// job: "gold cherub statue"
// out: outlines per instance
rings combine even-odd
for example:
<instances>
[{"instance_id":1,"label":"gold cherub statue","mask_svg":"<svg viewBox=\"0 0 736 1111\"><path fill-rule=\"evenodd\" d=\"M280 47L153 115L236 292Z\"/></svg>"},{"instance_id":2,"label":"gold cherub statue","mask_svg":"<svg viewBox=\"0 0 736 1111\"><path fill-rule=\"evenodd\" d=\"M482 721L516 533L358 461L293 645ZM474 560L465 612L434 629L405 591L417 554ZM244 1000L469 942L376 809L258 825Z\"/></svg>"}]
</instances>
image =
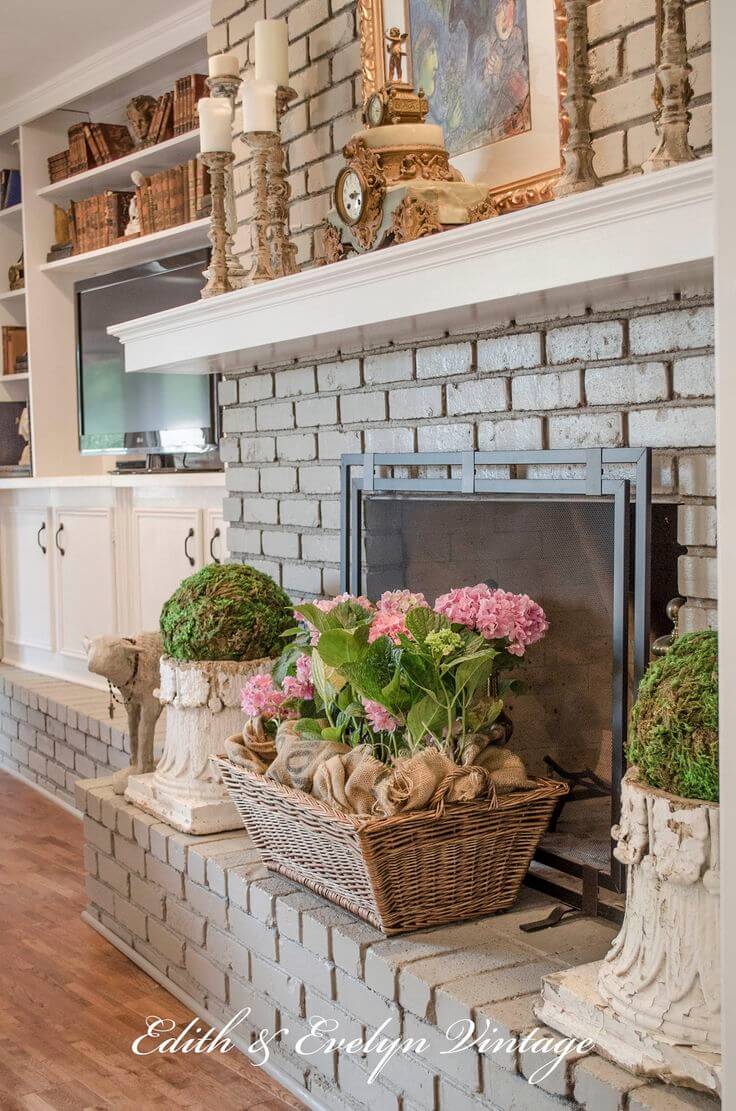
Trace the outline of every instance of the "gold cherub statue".
<instances>
[{"instance_id":1,"label":"gold cherub statue","mask_svg":"<svg viewBox=\"0 0 736 1111\"><path fill-rule=\"evenodd\" d=\"M406 56L406 52L402 48L408 37L408 33L402 33L399 28L395 26L389 29L388 33L384 36L388 44L387 49L389 59L388 82L396 81L402 83L402 74L403 60Z\"/></svg>"}]
</instances>

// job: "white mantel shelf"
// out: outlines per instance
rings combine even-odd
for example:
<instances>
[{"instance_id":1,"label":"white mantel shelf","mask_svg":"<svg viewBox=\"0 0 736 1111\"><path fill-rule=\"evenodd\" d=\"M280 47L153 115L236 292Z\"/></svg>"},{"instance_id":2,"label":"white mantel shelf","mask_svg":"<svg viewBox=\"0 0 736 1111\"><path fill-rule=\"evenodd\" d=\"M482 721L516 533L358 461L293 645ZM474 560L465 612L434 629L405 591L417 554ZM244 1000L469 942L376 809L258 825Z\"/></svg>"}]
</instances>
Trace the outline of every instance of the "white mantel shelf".
<instances>
[{"instance_id":1,"label":"white mantel shelf","mask_svg":"<svg viewBox=\"0 0 736 1111\"><path fill-rule=\"evenodd\" d=\"M494 323L541 313L555 315L605 297L633 296L700 284L711 279L714 238L713 199L713 159L706 158L682 167L649 175L637 175L586 193L277 280L121 324L109 330L125 344L126 371L229 372L261 364L300 361L387 344L493 327Z\"/></svg>"}]
</instances>

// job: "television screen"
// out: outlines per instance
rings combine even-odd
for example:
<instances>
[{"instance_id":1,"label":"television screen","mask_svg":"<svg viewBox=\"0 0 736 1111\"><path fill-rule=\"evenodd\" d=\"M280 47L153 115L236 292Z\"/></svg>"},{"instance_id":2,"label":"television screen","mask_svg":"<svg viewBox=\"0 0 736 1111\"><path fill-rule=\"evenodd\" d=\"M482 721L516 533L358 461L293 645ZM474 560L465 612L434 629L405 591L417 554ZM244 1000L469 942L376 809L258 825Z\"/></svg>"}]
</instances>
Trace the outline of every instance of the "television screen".
<instances>
[{"instance_id":1,"label":"television screen","mask_svg":"<svg viewBox=\"0 0 736 1111\"><path fill-rule=\"evenodd\" d=\"M120 341L106 332L109 326L198 300L204 280L201 273L208 263L208 251L196 251L76 284L80 426L80 446L82 453L182 453L208 451L217 445L216 413L211 376L195 374L125 373L124 350Z\"/></svg>"}]
</instances>

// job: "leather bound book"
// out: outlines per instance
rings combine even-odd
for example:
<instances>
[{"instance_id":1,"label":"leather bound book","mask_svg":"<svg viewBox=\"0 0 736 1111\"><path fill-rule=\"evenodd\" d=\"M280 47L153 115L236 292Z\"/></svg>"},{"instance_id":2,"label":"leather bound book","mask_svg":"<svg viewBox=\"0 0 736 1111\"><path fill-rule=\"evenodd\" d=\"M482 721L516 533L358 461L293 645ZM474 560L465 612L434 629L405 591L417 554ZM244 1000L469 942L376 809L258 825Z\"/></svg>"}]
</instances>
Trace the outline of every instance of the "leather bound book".
<instances>
[{"instance_id":1,"label":"leather bound book","mask_svg":"<svg viewBox=\"0 0 736 1111\"><path fill-rule=\"evenodd\" d=\"M197 74L190 75L190 106L187 130L193 129L199 126L197 104L199 99L208 96L209 94L206 84L207 75Z\"/></svg>"},{"instance_id":2,"label":"leather bound book","mask_svg":"<svg viewBox=\"0 0 736 1111\"><path fill-rule=\"evenodd\" d=\"M188 209L187 219L190 221L196 219L197 205L197 186L196 182L197 166L197 159L191 159L186 163L187 177Z\"/></svg>"},{"instance_id":3,"label":"leather bound book","mask_svg":"<svg viewBox=\"0 0 736 1111\"><path fill-rule=\"evenodd\" d=\"M79 242L78 235L78 206L76 202L71 201L69 207L69 221L70 237L72 245L72 253L77 255Z\"/></svg>"},{"instance_id":4,"label":"leather bound book","mask_svg":"<svg viewBox=\"0 0 736 1111\"><path fill-rule=\"evenodd\" d=\"M173 131L174 135L178 135L182 133L186 130L185 123L185 104L188 85L188 77L181 77L176 79L173 94Z\"/></svg>"},{"instance_id":5,"label":"leather bound book","mask_svg":"<svg viewBox=\"0 0 736 1111\"><path fill-rule=\"evenodd\" d=\"M69 129L68 133L69 143L69 169L70 175L82 172L89 168L87 145L84 130L84 124L73 124Z\"/></svg>"},{"instance_id":6,"label":"leather bound book","mask_svg":"<svg viewBox=\"0 0 736 1111\"><path fill-rule=\"evenodd\" d=\"M107 160L99 147L94 132L94 125L85 123L83 126L84 137L95 165L101 165Z\"/></svg>"},{"instance_id":7,"label":"leather bound book","mask_svg":"<svg viewBox=\"0 0 736 1111\"><path fill-rule=\"evenodd\" d=\"M139 200L139 209L142 234L146 235L150 234L154 231L152 192L150 179L146 179L145 183L139 190L140 195Z\"/></svg>"},{"instance_id":8,"label":"leather bound book","mask_svg":"<svg viewBox=\"0 0 736 1111\"><path fill-rule=\"evenodd\" d=\"M115 124L97 124L97 130L104 137L104 141L110 153L111 161L122 157L134 150L134 144L127 126Z\"/></svg>"},{"instance_id":9,"label":"leather bound book","mask_svg":"<svg viewBox=\"0 0 736 1111\"><path fill-rule=\"evenodd\" d=\"M152 144L156 143L156 136L159 128L164 105L163 102L165 94L162 94L158 99L151 121L149 128L148 136Z\"/></svg>"},{"instance_id":10,"label":"leather bound book","mask_svg":"<svg viewBox=\"0 0 736 1111\"><path fill-rule=\"evenodd\" d=\"M165 95L165 101L163 110L161 123L157 138L157 142L163 142L173 136L173 124L172 120L173 106L173 93L167 92Z\"/></svg>"}]
</instances>

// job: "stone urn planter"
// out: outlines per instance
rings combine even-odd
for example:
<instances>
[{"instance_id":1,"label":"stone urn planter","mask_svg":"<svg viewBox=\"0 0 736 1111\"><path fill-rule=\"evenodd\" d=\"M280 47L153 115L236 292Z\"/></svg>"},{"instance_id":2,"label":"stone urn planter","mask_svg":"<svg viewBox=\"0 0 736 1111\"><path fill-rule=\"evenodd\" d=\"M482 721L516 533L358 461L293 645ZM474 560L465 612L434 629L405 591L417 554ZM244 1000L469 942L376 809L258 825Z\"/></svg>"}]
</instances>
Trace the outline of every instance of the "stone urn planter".
<instances>
[{"instance_id":1,"label":"stone urn planter","mask_svg":"<svg viewBox=\"0 0 736 1111\"><path fill-rule=\"evenodd\" d=\"M598 973L598 994L617 1016L631 1028L632 1036L652 1034L678 1045L720 1053L720 973L719 804L683 799L641 783L635 768L630 769L623 781L621 821L611 832L617 843L613 854L628 867L625 921Z\"/></svg>"},{"instance_id":2,"label":"stone urn planter","mask_svg":"<svg viewBox=\"0 0 736 1111\"><path fill-rule=\"evenodd\" d=\"M628 867L624 924L603 960L544 976L536 1017L568 1036L590 1038L599 1052L638 1075L721 1094L720 975L718 649L716 632L706 630L678 637L662 658L652 661L642 679L632 715L627 755L631 765L622 783L620 821L612 830L615 857Z\"/></svg>"},{"instance_id":3,"label":"stone urn planter","mask_svg":"<svg viewBox=\"0 0 736 1111\"><path fill-rule=\"evenodd\" d=\"M240 703L240 693L247 680L256 674L268 674L275 662L267 658L248 661L182 661L163 656L161 660L159 698L167 710L165 743L161 759L154 773L130 777L124 797L139 807L185 833L206 834L240 828L241 822L234 804L219 779L217 767L209 758L222 752L227 738L243 728L243 713Z\"/></svg>"}]
</instances>

